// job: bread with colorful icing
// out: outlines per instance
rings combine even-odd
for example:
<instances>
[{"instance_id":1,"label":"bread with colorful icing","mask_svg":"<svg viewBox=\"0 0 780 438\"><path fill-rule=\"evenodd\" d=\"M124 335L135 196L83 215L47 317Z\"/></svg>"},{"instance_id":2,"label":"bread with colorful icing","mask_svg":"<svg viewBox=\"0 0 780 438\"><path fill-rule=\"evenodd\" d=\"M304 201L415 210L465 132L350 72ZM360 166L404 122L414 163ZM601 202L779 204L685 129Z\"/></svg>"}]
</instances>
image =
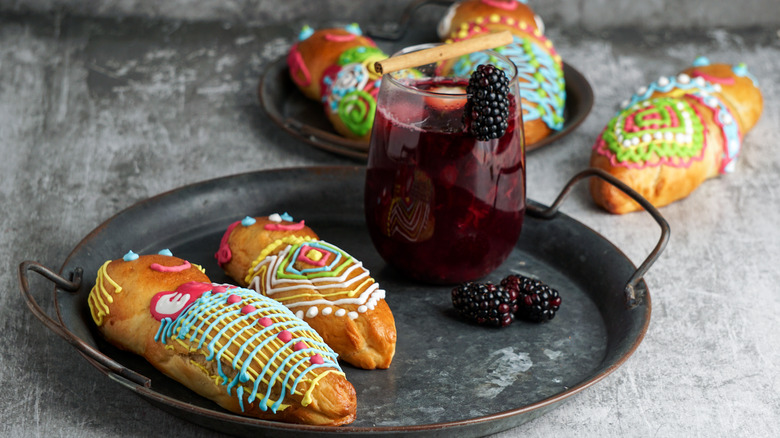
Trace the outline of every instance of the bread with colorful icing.
<instances>
[{"instance_id":1,"label":"bread with colorful icing","mask_svg":"<svg viewBox=\"0 0 780 438\"><path fill-rule=\"evenodd\" d=\"M544 34L544 23L524 1L510 0L463 0L453 4L440 21L437 29L440 37L447 42L459 41L488 33L508 30L513 34L514 42L506 46L494 50L506 56L517 66L522 101L524 134L527 144L533 144L563 128L566 93L562 59L551 42ZM475 65L490 63L489 57L483 52L464 56L456 60L453 68L456 74L471 71Z\"/></svg>"},{"instance_id":2,"label":"bread with colorful icing","mask_svg":"<svg viewBox=\"0 0 780 438\"><path fill-rule=\"evenodd\" d=\"M130 252L121 259L107 261L99 270L95 284L88 297L89 310L100 333L113 345L142 356L163 373L228 410L239 414L263 419L294 423L335 426L353 422L356 412L356 397L354 388L347 380L337 361L337 356L314 330L279 303L249 289L212 283L199 266L166 253L140 256Z\"/></svg>"},{"instance_id":3,"label":"bread with colorful icing","mask_svg":"<svg viewBox=\"0 0 780 438\"><path fill-rule=\"evenodd\" d=\"M363 36L358 24L352 24L342 28L328 28L315 30L305 25L298 35L298 41L293 45L288 53L287 62L292 80L305 96L311 99L319 101L322 95L321 80L326 69L338 63L339 59L345 51L358 47L375 47L376 45L370 38Z\"/></svg>"},{"instance_id":4,"label":"bread with colorful icing","mask_svg":"<svg viewBox=\"0 0 780 438\"><path fill-rule=\"evenodd\" d=\"M361 262L333 244L323 241L302 221L296 222L287 213L261 217L247 217L230 225L223 236L216 258L220 266L240 285L251 288L282 303L316 330L341 359L357 367L366 369L389 368L394 355L396 343L396 329L393 315L384 298L385 294Z\"/></svg>"},{"instance_id":5,"label":"bread with colorful icing","mask_svg":"<svg viewBox=\"0 0 780 438\"><path fill-rule=\"evenodd\" d=\"M748 71L746 65L713 64L702 56L676 76L662 77L650 85L639 90L622 105L622 109L609 122L597 139L592 151L590 166L605 170L624 182L658 208L686 197L706 180L734 170L744 135L757 123L763 108L763 99L756 80ZM591 181L590 189L594 202L612 213L619 214L640 210L640 206L611 185L596 179Z\"/></svg>"},{"instance_id":6,"label":"bread with colorful icing","mask_svg":"<svg viewBox=\"0 0 780 438\"><path fill-rule=\"evenodd\" d=\"M290 50L287 60L291 78L304 95L323 104L326 116L340 135L368 143L376 106L376 96L379 89L380 79L373 67L374 62L388 57L376 45L373 40L363 35L360 27L355 23L342 28L331 28L315 30L305 25L298 37L298 41Z\"/></svg>"}]
</instances>

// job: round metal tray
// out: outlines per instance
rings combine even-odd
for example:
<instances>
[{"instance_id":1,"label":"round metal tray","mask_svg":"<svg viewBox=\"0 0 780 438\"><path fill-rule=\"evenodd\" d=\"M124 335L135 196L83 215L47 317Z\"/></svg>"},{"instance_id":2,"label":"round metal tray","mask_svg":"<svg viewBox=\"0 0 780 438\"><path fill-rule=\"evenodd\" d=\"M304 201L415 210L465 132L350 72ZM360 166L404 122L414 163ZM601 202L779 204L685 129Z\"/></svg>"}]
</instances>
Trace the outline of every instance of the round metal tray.
<instances>
[{"instance_id":1,"label":"round metal tray","mask_svg":"<svg viewBox=\"0 0 780 438\"><path fill-rule=\"evenodd\" d=\"M362 190L365 172L363 167L317 167L254 172L212 180L180 188L138 203L102 223L76 246L57 274L35 262L23 262L19 269L21 292L30 310L48 327L73 345L89 363L154 405L194 423L237 436L369 436L479 436L509 429L546 413L570 397L600 381L624 363L641 342L650 321L650 297L642 277L668 240L668 225L650 205L649 210L663 230L657 248L638 269L615 246L594 231L556 210L575 181L600 174L591 170L575 177L550 209L530 200L522 235L510 258L485 280L496 282L511 272L538 277L560 291L564 303L554 320L539 325L519 321L502 330L469 325L458 318L451 307L449 287L427 286L408 281L387 267L372 247L364 224ZM240 217L284 212L305 220L324 240L331 241L363 261L388 294L387 301L395 316L398 333L397 353L390 369L369 371L344 366L348 378L355 386L358 398L358 417L352 425L335 428L276 423L231 414L158 372L142 358L116 349L100 339L91 321L86 298L103 261L120 257L129 250L145 255L167 247L176 255L202 265L213 281L230 282L215 263L214 255L226 226ZM28 272L34 271L53 281L56 318L48 316L29 291Z\"/></svg>"}]
</instances>

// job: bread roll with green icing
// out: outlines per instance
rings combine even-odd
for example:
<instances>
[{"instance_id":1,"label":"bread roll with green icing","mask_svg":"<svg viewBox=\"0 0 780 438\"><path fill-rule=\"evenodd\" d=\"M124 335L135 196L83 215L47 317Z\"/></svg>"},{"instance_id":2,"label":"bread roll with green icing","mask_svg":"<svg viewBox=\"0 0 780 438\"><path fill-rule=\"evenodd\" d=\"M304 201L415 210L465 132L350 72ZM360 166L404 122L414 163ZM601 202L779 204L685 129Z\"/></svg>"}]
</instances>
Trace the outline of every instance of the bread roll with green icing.
<instances>
[{"instance_id":1,"label":"bread roll with green icing","mask_svg":"<svg viewBox=\"0 0 780 438\"><path fill-rule=\"evenodd\" d=\"M326 116L338 133L345 137L368 143L376 109L376 96L379 90L380 78L373 68L374 62L387 58L371 39L363 35L360 27L355 23L342 28L330 28L315 30L305 25L298 37L298 42L292 46L287 59L291 77L301 92L309 98L322 103Z\"/></svg>"},{"instance_id":2,"label":"bread roll with green icing","mask_svg":"<svg viewBox=\"0 0 780 438\"><path fill-rule=\"evenodd\" d=\"M699 57L691 67L672 77L664 77L635 93L609 122L598 138L592 150L590 165L608 172L627 184L655 206L660 207L687 197L705 180L734 171L744 135L755 125L763 110L763 99L756 80L748 71L746 65L711 64L707 58ZM640 206L613 186L601 180L592 179L590 189L594 201L609 212L619 214L640 210Z\"/></svg>"}]
</instances>

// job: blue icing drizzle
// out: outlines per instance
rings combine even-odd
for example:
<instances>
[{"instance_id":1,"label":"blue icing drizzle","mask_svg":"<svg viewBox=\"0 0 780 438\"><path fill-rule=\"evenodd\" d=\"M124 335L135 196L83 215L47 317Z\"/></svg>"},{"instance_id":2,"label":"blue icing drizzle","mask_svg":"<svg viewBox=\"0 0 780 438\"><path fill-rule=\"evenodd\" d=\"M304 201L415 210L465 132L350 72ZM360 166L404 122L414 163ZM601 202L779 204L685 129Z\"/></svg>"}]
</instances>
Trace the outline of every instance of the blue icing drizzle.
<instances>
[{"instance_id":1,"label":"blue icing drizzle","mask_svg":"<svg viewBox=\"0 0 780 438\"><path fill-rule=\"evenodd\" d=\"M299 33L298 38L299 42L309 38L314 32L314 29L307 25L304 25Z\"/></svg>"},{"instance_id":2,"label":"blue icing drizzle","mask_svg":"<svg viewBox=\"0 0 780 438\"><path fill-rule=\"evenodd\" d=\"M701 56L699 57L698 57L693 61L692 66L697 67L707 66L710 65L710 61L707 57Z\"/></svg>"},{"instance_id":3,"label":"blue icing drizzle","mask_svg":"<svg viewBox=\"0 0 780 438\"><path fill-rule=\"evenodd\" d=\"M263 412L269 408L274 412L278 410L286 394L294 393L300 380L312 370L325 367L342 371L337 361L337 356L307 324L294 316L292 312L283 305L252 290L243 288L232 288L224 293L206 292L183 311L175 321L164 317L154 341L166 343L167 339L187 339L208 351L207 360L217 360L217 384L225 385L229 395L235 387L235 396L239 398L240 408L244 410L244 395L249 403L257 399L261 380L268 382L268 388L258 406ZM238 372L233 379L229 379L222 368L223 363L229 361ZM277 335L284 330L289 331L293 338L282 346ZM281 385L280 393L275 400L271 400L272 386ZM317 353L322 357L324 364L312 364L310 358ZM242 300L231 305L226 298L232 294L239 296ZM301 340L309 347L294 352L293 346ZM265 316L274 322L265 328L258 322ZM253 305L256 310L245 314L240 311L245 305ZM261 354L264 348L274 350L270 359ZM229 345L238 345L235 356L230 357ZM253 363L264 365L258 373L256 365L253 373L248 372ZM281 364L276 367L275 362L276 357L281 359Z\"/></svg>"},{"instance_id":4,"label":"blue icing drizzle","mask_svg":"<svg viewBox=\"0 0 780 438\"><path fill-rule=\"evenodd\" d=\"M253 217L247 216L241 221L241 224L246 227L250 226L256 223L256 221Z\"/></svg>"},{"instance_id":5,"label":"blue icing drizzle","mask_svg":"<svg viewBox=\"0 0 780 438\"><path fill-rule=\"evenodd\" d=\"M630 100L624 104L624 108L632 106L638 102L650 98L656 92L665 93L671 91L672 89L689 90L697 92L703 95L709 95L718 91L713 85L702 78L691 79L686 75L689 80L685 82L679 81L680 76L676 77L662 77L645 88L633 94Z\"/></svg>"},{"instance_id":6,"label":"blue icing drizzle","mask_svg":"<svg viewBox=\"0 0 780 438\"><path fill-rule=\"evenodd\" d=\"M517 66L520 92L523 99L534 104L524 106L523 121L527 122L531 120L541 119L550 129L559 130L563 128L564 119L563 114L566 98L565 85L562 72L558 67L552 56L536 44L531 43L526 45L526 39L515 35L513 43L494 50L508 58ZM469 55L459 58L453 67L453 72L460 77L469 77L473 67L480 64L495 63L494 57L482 52L476 52ZM526 46L530 46L530 50L526 50Z\"/></svg>"},{"instance_id":7,"label":"blue icing drizzle","mask_svg":"<svg viewBox=\"0 0 780 438\"><path fill-rule=\"evenodd\" d=\"M282 220L290 222L294 222L294 221L293 217L286 212L280 215L280 216Z\"/></svg>"},{"instance_id":8,"label":"blue icing drizzle","mask_svg":"<svg viewBox=\"0 0 780 438\"><path fill-rule=\"evenodd\" d=\"M172 256L173 256L173 254L170 250L166 248L167 249L163 249L158 252L159 255Z\"/></svg>"},{"instance_id":9,"label":"blue icing drizzle","mask_svg":"<svg viewBox=\"0 0 780 438\"><path fill-rule=\"evenodd\" d=\"M139 258L139 255L130 250L123 256L123 260L126 261L131 261L135 260Z\"/></svg>"},{"instance_id":10,"label":"blue icing drizzle","mask_svg":"<svg viewBox=\"0 0 780 438\"><path fill-rule=\"evenodd\" d=\"M721 130L724 135L725 142L723 154L725 158L723 168L720 170L724 173L732 173L735 169L737 157L741 148L741 143L738 125L733 118L728 109L723 102L712 96L702 99L703 103L714 110L717 108L717 117L720 124Z\"/></svg>"}]
</instances>

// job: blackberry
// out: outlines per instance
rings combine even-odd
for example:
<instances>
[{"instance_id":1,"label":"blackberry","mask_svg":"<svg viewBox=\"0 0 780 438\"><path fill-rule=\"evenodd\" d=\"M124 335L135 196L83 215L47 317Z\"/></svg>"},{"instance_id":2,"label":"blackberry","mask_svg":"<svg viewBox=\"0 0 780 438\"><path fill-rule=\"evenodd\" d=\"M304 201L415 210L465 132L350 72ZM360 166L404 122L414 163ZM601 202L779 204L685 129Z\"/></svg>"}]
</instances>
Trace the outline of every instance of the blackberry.
<instances>
[{"instance_id":1,"label":"blackberry","mask_svg":"<svg viewBox=\"0 0 780 438\"><path fill-rule=\"evenodd\" d=\"M562 300L557 290L552 288L540 281L520 275L509 275L500 282L501 286L508 291L515 291L518 295L517 301L518 307L516 314L518 318L534 322L542 322L553 319L561 304Z\"/></svg>"},{"instance_id":2,"label":"blackberry","mask_svg":"<svg viewBox=\"0 0 780 438\"><path fill-rule=\"evenodd\" d=\"M471 75L466 91L468 96L464 114L465 123L471 135L481 141L485 141L502 137L508 128L508 120L510 108L509 94L509 80L503 71L491 64L484 65L480 64Z\"/></svg>"},{"instance_id":3,"label":"blackberry","mask_svg":"<svg viewBox=\"0 0 780 438\"><path fill-rule=\"evenodd\" d=\"M516 300L512 300L513 295L500 286L490 283L479 284L469 282L460 285L452 290L452 301L455 308L463 318L477 324L498 327L504 327L510 325L514 320L514 313L516 309Z\"/></svg>"}]
</instances>

